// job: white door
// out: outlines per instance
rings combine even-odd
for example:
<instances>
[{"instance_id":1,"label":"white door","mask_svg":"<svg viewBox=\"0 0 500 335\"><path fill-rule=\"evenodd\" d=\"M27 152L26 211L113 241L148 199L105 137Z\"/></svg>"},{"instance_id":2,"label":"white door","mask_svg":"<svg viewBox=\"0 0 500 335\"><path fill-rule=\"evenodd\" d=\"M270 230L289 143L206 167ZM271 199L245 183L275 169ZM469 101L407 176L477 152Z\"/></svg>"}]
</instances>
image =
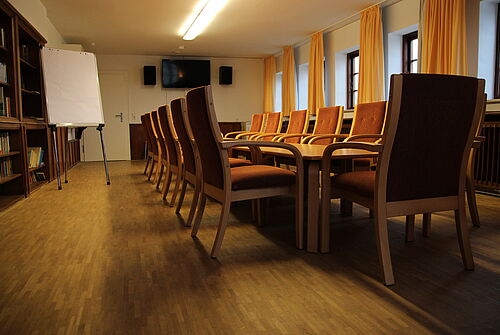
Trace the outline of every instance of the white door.
<instances>
[{"instance_id":1,"label":"white door","mask_svg":"<svg viewBox=\"0 0 500 335\"><path fill-rule=\"evenodd\" d=\"M106 71L104 72L99 72L99 79L101 94L105 125L103 132L105 147L108 160L130 160L129 117L128 77L126 72L112 71ZM99 132L89 126L83 133L83 155L85 161L103 161Z\"/></svg>"}]
</instances>

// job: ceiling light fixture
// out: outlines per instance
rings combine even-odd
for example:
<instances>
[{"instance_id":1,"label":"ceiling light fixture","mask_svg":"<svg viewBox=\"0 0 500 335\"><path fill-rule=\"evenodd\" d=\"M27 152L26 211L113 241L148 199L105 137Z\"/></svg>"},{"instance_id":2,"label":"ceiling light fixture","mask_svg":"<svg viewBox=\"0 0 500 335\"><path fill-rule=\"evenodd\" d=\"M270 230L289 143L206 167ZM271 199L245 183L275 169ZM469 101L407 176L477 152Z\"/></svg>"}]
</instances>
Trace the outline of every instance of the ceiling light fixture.
<instances>
[{"instance_id":1,"label":"ceiling light fixture","mask_svg":"<svg viewBox=\"0 0 500 335\"><path fill-rule=\"evenodd\" d=\"M192 14L188 18L182 27L179 31L179 35L183 36L183 40L192 40L196 38L208 25L214 18L220 10L224 7L228 0L200 0L196 6Z\"/></svg>"}]
</instances>

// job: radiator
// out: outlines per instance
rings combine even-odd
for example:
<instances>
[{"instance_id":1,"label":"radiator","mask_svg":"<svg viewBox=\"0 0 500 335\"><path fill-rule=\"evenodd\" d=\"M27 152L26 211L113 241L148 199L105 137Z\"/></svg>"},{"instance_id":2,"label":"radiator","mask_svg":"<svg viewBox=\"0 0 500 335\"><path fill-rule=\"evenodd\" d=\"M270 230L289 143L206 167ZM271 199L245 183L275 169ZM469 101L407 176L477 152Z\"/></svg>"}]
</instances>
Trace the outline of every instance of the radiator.
<instances>
[{"instance_id":1,"label":"radiator","mask_svg":"<svg viewBox=\"0 0 500 335\"><path fill-rule=\"evenodd\" d=\"M494 122L484 122L481 135L485 136L485 140L481 145L481 147L477 150L475 160L475 174L476 187L494 190L500 189L500 122L496 121Z\"/></svg>"}]
</instances>

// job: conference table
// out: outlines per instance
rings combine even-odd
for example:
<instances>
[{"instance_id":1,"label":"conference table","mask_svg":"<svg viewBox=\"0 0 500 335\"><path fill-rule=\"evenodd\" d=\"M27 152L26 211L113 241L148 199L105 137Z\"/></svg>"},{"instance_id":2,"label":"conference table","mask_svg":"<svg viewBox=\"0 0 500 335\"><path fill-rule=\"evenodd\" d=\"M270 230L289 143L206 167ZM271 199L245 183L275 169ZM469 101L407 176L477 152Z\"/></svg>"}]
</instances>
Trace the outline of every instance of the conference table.
<instances>
[{"instance_id":1,"label":"conference table","mask_svg":"<svg viewBox=\"0 0 500 335\"><path fill-rule=\"evenodd\" d=\"M329 247L323 243L320 247L320 241L324 240L320 237L319 220L320 192L320 169L323 152L327 145L299 144L294 144L290 143L300 151L304 165L304 174L305 196L307 203L305 210L307 238L306 245L307 252L327 252ZM359 149L338 149L332 153L332 159L344 161L345 171L349 171L352 167L352 159L359 158L374 158L378 156L378 153ZM289 159L295 158L292 153L286 149L269 147L261 147L262 154ZM249 148L238 147L238 150L249 151Z\"/></svg>"}]
</instances>

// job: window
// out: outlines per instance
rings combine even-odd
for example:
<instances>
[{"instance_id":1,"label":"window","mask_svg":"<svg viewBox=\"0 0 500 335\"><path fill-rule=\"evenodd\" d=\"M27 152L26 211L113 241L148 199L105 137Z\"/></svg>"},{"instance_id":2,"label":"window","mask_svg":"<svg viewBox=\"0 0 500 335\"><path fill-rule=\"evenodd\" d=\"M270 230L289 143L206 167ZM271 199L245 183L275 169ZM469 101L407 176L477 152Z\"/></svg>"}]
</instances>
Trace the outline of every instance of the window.
<instances>
[{"instance_id":1,"label":"window","mask_svg":"<svg viewBox=\"0 0 500 335\"><path fill-rule=\"evenodd\" d=\"M308 63L303 63L305 64L300 64L298 70L298 94L297 99L298 97L297 109L300 110L307 109L308 107Z\"/></svg>"},{"instance_id":2,"label":"window","mask_svg":"<svg viewBox=\"0 0 500 335\"><path fill-rule=\"evenodd\" d=\"M358 93L359 71L359 50L352 52L347 54L347 109L352 109L357 103Z\"/></svg>"},{"instance_id":3,"label":"window","mask_svg":"<svg viewBox=\"0 0 500 335\"><path fill-rule=\"evenodd\" d=\"M500 99L500 45L500 3L498 4L497 17L496 39L496 50L495 71L494 97L496 99Z\"/></svg>"},{"instance_id":4,"label":"window","mask_svg":"<svg viewBox=\"0 0 500 335\"><path fill-rule=\"evenodd\" d=\"M282 110L282 72L278 72L275 76L275 92L274 107L274 111L277 112L281 112Z\"/></svg>"},{"instance_id":5,"label":"window","mask_svg":"<svg viewBox=\"0 0 500 335\"><path fill-rule=\"evenodd\" d=\"M418 31L413 32L405 35L403 35L403 66L402 73L418 73Z\"/></svg>"}]
</instances>

